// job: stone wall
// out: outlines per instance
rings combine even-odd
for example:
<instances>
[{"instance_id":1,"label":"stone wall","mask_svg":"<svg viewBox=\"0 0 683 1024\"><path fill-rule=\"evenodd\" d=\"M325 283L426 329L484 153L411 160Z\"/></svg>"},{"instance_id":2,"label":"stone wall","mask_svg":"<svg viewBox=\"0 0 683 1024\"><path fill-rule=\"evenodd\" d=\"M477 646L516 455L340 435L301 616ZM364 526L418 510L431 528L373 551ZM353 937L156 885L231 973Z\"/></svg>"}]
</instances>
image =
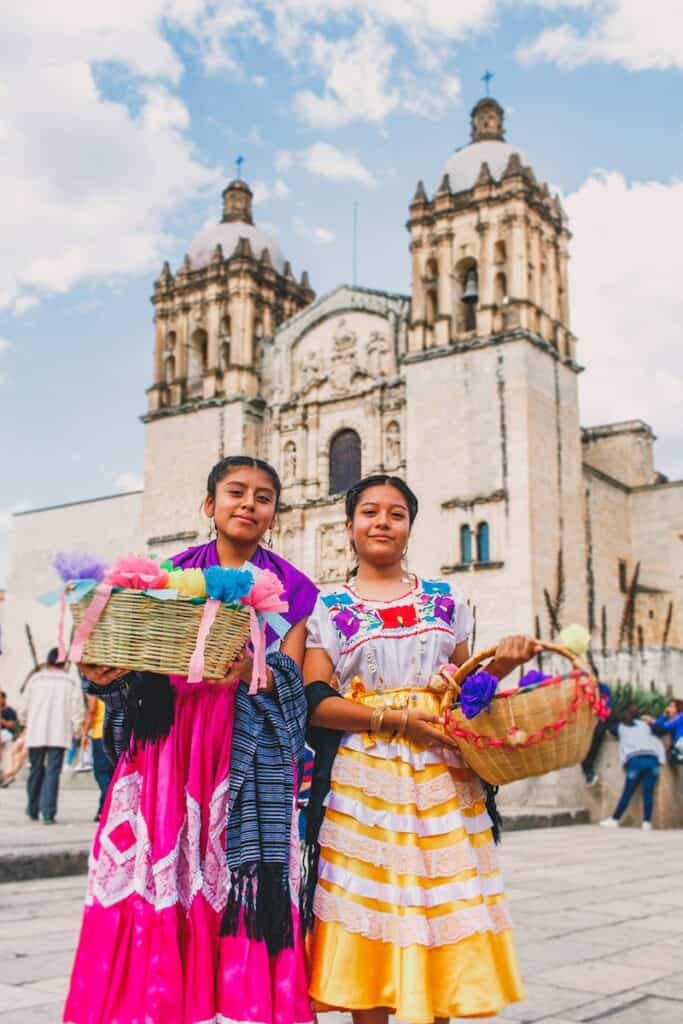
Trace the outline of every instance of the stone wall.
<instances>
[{"instance_id":1,"label":"stone wall","mask_svg":"<svg viewBox=\"0 0 683 1024\"><path fill-rule=\"evenodd\" d=\"M641 420L622 422L588 428L583 430L583 458L586 463L628 486L651 485L656 479L653 448L655 437L650 427Z\"/></svg>"}]
</instances>

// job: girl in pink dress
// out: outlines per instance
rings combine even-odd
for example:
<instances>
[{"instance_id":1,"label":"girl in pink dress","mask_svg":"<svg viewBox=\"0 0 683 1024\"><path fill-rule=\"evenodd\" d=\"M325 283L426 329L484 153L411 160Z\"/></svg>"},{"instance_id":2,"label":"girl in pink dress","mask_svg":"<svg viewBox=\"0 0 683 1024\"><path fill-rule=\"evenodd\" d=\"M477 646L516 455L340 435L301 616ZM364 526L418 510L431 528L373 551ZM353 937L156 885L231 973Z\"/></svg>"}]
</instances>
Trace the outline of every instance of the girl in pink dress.
<instances>
[{"instance_id":1,"label":"girl in pink dress","mask_svg":"<svg viewBox=\"0 0 683 1024\"><path fill-rule=\"evenodd\" d=\"M209 475L205 511L215 521L217 540L184 552L172 559L177 567L242 566L246 563L275 572L283 582L288 630L281 641L268 632L269 689L249 698L240 679L249 679L251 663L245 654L222 681L191 684L179 677L135 678L118 670L82 666L97 693L108 702L110 722L124 734L123 748L93 844L84 917L63 1019L68 1024L307 1024L312 1020L298 910L298 842L295 807L298 756L302 753L306 708L299 669L303 655L306 620L316 601L316 586L292 565L258 544L271 528L281 490L276 471L259 460L233 456L218 463ZM253 770L269 753L284 751L284 769L272 776Z\"/></svg>"}]
</instances>

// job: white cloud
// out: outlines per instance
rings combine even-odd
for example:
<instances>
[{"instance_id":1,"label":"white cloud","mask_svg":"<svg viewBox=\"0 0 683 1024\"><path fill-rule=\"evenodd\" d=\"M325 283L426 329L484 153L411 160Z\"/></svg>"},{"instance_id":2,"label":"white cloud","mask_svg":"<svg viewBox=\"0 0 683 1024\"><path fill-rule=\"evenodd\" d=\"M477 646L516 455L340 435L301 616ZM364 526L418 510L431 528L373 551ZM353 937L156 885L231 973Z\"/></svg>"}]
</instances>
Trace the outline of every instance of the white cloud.
<instances>
[{"instance_id":1,"label":"white cloud","mask_svg":"<svg viewBox=\"0 0 683 1024\"><path fill-rule=\"evenodd\" d=\"M275 168L280 172L286 172L292 167L292 154L288 151L282 150L277 152L275 160Z\"/></svg>"},{"instance_id":2,"label":"white cloud","mask_svg":"<svg viewBox=\"0 0 683 1024\"><path fill-rule=\"evenodd\" d=\"M159 266L171 243L165 227L166 219L183 201L218 183L219 177L196 158L188 136L189 116L186 106L170 91L182 72L179 59L161 32L161 15L188 17L196 0L126 0L116 5L74 3L58 6L28 0L5 11L0 47L3 84L0 88L0 133L6 141L0 171L0 191L13 201L4 205L0 249L0 308L22 313L46 294L65 292L84 279L144 272ZM116 69L135 105L131 108L105 97L101 84Z\"/></svg>"},{"instance_id":3,"label":"white cloud","mask_svg":"<svg viewBox=\"0 0 683 1024\"><path fill-rule=\"evenodd\" d=\"M144 485L143 477L138 474L130 472L125 472L118 475L115 479L114 484L117 490L124 492L142 490Z\"/></svg>"},{"instance_id":4,"label":"white cloud","mask_svg":"<svg viewBox=\"0 0 683 1024\"><path fill-rule=\"evenodd\" d=\"M7 351L14 347L14 343L7 339L0 337L0 353Z\"/></svg>"},{"instance_id":5,"label":"white cloud","mask_svg":"<svg viewBox=\"0 0 683 1024\"><path fill-rule=\"evenodd\" d=\"M331 144L323 142L319 142L293 156L295 160L309 173L334 180L348 180L367 186L372 186L376 183L374 176L358 157L351 153L342 150Z\"/></svg>"},{"instance_id":6,"label":"white cloud","mask_svg":"<svg viewBox=\"0 0 683 1024\"><path fill-rule=\"evenodd\" d=\"M336 235L327 228L318 226L310 227L305 223L303 219L297 216L292 216L291 222L295 232L299 237L305 238L313 241L320 245L330 244L336 239Z\"/></svg>"},{"instance_id":7,"label":"white cloud","mask_svg":"<svg viewBox=\"0 0 683 1024\"><path fill-rule=\"evenodd\" d=\"M289 190L287 185L283 180L278 178L274 181L273 185L269 185L261 180L255 181L252 187L254 204L258 204L272 200L279 200L286 199L289 195Z\"/></svg>"},{"instance_id":8,"label":"white cloud","mask_svg":"<svg viewBox=\"0 0 683 1024\"><path fill-rule=\"evenodd\" d=\"M585 2L563 3L559 0L536 0L544 6L555 8L574 6L591 8L594 17L586 31L581 32L573 25L566 22L547 28L534 40L518 52L522 61L545 60L566 68L573 68L591 61L619 63L632 70L651 68L663 70L683 67L683 5L677 0L592 0Z\"/></svg>"},{"instance_id":9,"label":"white cloud","mask_svg":"<svg viewBox=\"0 0 683 1024\"><path fill-rule=\"evenodd\" d=\"M415 38L419 63L430 71L429 76L416 74L412 66L398 66L396 47L389 42L385 29L366 16L354 35L331 40L319 33L315 33L310 50L310 66L325 79L321 95L308 89L301 91L294 96L294 108L299 117L311 126L332 129L358 120L381 124L393 111L402 110L424 116L438 116L460 95L460 79L453 74L439 75L439 69L448 56L441 39L430 39L426 44L423 25Z\"/></svg>"},{"instance_id":10,"label":"white cloud","mask_svg":"<svg viewBox=\"0 0 683 1024\"><path fill-rule=\"evenodd\" d=\"M683 320L683 294L680 287L680 238L683 234L683 181L628 183L620 172L593 173L565 202L574 235L570 282L573 317L572 328L579 337L579 358L588 368L580 380L583 422L587 424L643 417L666 441L680 440L683 399L683 358L680 341L680 325ZM678 443L679 461L673 471L683 477L683 450Z\"/></svg>"}]
</instances>

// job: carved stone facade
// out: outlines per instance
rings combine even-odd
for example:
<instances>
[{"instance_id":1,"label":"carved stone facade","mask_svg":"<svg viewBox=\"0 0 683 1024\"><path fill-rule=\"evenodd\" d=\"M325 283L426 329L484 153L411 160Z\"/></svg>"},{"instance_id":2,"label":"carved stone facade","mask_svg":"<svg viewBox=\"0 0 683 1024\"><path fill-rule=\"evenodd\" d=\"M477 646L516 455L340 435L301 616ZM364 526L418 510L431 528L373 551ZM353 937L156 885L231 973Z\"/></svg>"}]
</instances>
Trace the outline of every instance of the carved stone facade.
<instances>
[{"instance_id":1,"label":"carved stone facade","mask_svg":"<svg viewBox=\"0 0 683 1024\"><path fill-rule=\"evenodd\" d=\"M297 283L276 242L252 223L251 192L243 181L232 182L225 191L223 221L196 238L183 265L174 276L166 264L155 286L154 376L145 423L145 494L75 506L71 517L64 510L27 513L18 521L6 610L7 681L21 678L25 660L22 629L34 584L47 564L48 552L78 545L77 532L87 517L89 537L108 536L115 518L120 551L146 547L164 555L205 538L207 525L199 510L209 466L228 453L258 454L277 466L283 479L282 507L274 532L274 547L327 587L339 585L352 565L338 484L344 476L332 462L338 452L363 474L379 471L404 475L420 497L420 511L409 546L409 568L458 584L476 611L478 647L507 632L537 632L546 639L571 620L588 624L598 649L630 648L645 685L680 682L683 596L683 482L667 482L654 471L652 431L638 421L581 431L578 408L576 342L569 328L567 271L569 228L561 206L504 136L503 109L489 97L472 110L472 140L447 160L439 187L430 198L421 183L414 196L408 224L413 274L411 297L344 285L315 301L305 273ZM122 541L119 505L131 519L130 542ZM666 649L664 661L647 653Z\"/></svg>"}]
</instances>

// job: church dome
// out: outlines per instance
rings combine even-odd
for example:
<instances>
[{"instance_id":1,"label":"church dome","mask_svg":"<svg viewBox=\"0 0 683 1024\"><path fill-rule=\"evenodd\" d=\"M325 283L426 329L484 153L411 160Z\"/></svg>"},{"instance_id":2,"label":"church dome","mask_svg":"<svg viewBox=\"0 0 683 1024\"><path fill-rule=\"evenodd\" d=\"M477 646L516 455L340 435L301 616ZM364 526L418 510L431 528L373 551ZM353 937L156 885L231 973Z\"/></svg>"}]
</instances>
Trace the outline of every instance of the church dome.
<instances>
[{"instance_id":1,"label":"church dome","mask_svg":"<svg viewBox=\"0 0 683 1024\"><path fill-rule=\"evenodd\" d=\"M522 165L526 166L528 161L518 147L500 140L482 140L465 146L458 150L449 158L443 172L448 174L452 192L458 192L470 189L474 186L483 162L487 163L494 179L500 181L511 155L515 153L519 155Z\"/></svg>"},{"instance_id":2,"label":"church dome","mask_svg":"<svg viewBox=\"0 0 683 1024\"><path fill-rule=\"evenodd\" d=\"M471 113L471 143L457 150L447 162L443 172L449 176L451 192L459 192L471 189L477 180L482 163L486 162L494 179L500 180L507 166L510 156L516 153L519 157L522 165L526 166L528 162L519 148L505 142L504 110L495 99L487 96L477 103Z\"/></svg>"},{"instance_id":3,"label":"church dome","mask_svg":"<svg viewBox=\"0 0 683 1024\"><path fill-rule=\"evenodd\" d=\"M208 265L213 257L217 244L222 245L224 259L229 259L233 254L240 238L246 238L249 242L255 258L260 259L263 252L267 248L273 267L280 274L284 269L284 258L278 242L269 234L254 224L252 212L253 194L247 183L240 178L236 178L223 190L223 214L222 221L205 229L191 243L189 252L192 268L199 269Z\"/></svg>"},{"instance_id":4,"label":"church dome","mask_svg":"<svg viewBox=\"0 0 683 1024\"><path fill-rule=\"evenodd\" d=\"M272 236L257 226L242 222L224 222L209 227L203 231L192 241L189 251L192 269L198 269L209 265L217 244L222 246L224 258L228 259L233 253L240 238L247 238L255 257L259 260L264 249L268 250L274 269L282 274L284 267L284 257L279 244Z\"/></svg>"}]
</instances>

